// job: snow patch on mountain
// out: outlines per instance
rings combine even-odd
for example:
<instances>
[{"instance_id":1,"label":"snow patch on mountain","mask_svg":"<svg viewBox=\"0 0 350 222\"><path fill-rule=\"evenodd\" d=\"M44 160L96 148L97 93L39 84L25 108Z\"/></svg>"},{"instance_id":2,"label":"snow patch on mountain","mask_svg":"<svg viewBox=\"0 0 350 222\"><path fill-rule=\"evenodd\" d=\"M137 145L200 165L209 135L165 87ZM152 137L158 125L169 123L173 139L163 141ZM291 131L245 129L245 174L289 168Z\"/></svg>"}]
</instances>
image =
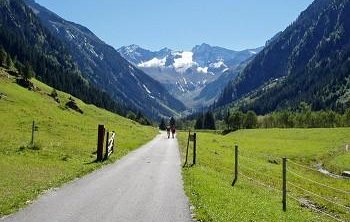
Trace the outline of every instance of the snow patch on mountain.
<instances>
[{"instance_id":1,"label":"snow patch on mountain","mask_svg":"<svg viewBox=\"0 0 350 222\"><path fill-rule=\"evenodd\" d=\"M145 89L148 94L151 94L151 91L146 87L147 86L143 84L144 89Z\"/></svg>"},{"instance_id":2,"label":"snow patch on mountain","mask_svg":"<svg viewBox=\"0 0 350 222\"><path fill-rule=\"evenodd\" d=\"M197 72L202 73L208 73L208 67L197 67Z\"/></svg>"},{"instance_id":3,"label":"snow patch on mountain","mask_svg":"<svg viewBox=\"0 0 350 222\"><path fill-rule=\"evenodd\" d=\"M159 67L163 67L165 66L166 58L165 56L163 59L154 58L148 61L140 63L139 65L138 63L138 67L145 68Z\"/></svg>"},{"instance_id":4,"label":"snow patch on mountain","mask_svg":"<svg viewBox=\"0 0 350 222\"><path fill-rule=\"evenodd\" d=\"M197 64L193 61L193 54L192 52L185 51L181 52L177 52L175 55L179 57L174 59L174 63L173 65L176 71L182 73L183 73L188 69Z\"/></svg>"},{"instance_id":5,"label":"snow patch on mountain","mask_svg":"<svg viewBox=\"0 0 350 222\"><path fill-rule=\"evenodd\" d=\"M223 59L218 60L217 62L213 63L210 64L210 67L215 68L217 69L223 67L221 66L226 67L227 67L224 63Z\"/></svg>"}]
</instances>

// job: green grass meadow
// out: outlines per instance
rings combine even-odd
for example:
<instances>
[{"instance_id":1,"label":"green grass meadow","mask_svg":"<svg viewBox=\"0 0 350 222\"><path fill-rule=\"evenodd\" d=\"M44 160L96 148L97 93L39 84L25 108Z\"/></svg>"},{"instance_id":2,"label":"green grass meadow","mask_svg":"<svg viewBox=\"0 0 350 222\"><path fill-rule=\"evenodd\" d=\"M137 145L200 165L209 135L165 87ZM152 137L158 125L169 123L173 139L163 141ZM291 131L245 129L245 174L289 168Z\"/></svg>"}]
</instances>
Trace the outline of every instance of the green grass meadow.
<instances>
[{"instance_id":1,"label":"green grass meadow","mask_svg":"<svg viewBox=\"0 0 350 222\"><path fill-rule=\"evenodd\" d=\"M0 94L2 94L0 102L0 217L12 213L35 198L45 190L59 186L68 181L85 174L104 165L115 161L134 149L151 140L158 132L156 128L142 126L137 123L91 105L84 104L81 100L75 99L78 105L85 113L81 114L66 108L64 104L68 101L70 95L58 91L60 104L50 97L51 88L33 79L33 81L40 91L30 91L17 85L12 78L8 78L4 71L0 69ZM96 156L97 132L97 124L103 124L109 129L117 132L116 151L109 160L103 163L95 163ZM35 148L27 147L31 139L31 128L34 119L39 129L35 134Z\"/></svg>"},{"instance_id":2,"label":"green grass meadow","mask_svg":"<svg viewBox=\"0 0 350 222\"><path fill-rule=\"evenodd\" d=\"M183 174L186 193L194 207L196 216L199 221L293 221L350 221L350 179L341 178L335 179L320 173L316 169L316 164L320 164L327 169L338 174L344 170L350 170L350 153L345 151L345 145L350 143L350 128L335 128L331 129L265 129L243 130L237 131L224 136L217 132L197 132L197 165L183 168ZM282 157L288 157L287 168L287 212L282 212ZM234 147L236 143L239 147L239 176L238 181L234 187L230 186L234 177ZM183 162L187 143L188 132L182 132L178 135ZM192 149L190 149L189 157L189 163L192 163ZM333 218L316 211L321 211L335 217ZM317 208L311 211L310 207ZM326 187L320 184L326 185L333 188Z\"/></svg>"}]
</instances>

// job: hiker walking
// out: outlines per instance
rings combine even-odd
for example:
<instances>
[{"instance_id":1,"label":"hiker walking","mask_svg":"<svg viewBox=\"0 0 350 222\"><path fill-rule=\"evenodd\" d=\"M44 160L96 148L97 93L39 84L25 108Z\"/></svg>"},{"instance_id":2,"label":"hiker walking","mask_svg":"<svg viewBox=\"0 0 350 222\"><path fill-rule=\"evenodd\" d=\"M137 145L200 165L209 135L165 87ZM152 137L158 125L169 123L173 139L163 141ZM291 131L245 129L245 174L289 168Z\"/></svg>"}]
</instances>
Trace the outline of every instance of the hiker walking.
<instances>
[{"instance_id":1,"label":"hiker walking","mask_svg":"<svg viewBox=\"0 0 350 222\"><path fill-rule=\"evenodd\" d=\"M174 125L171 129L172 137L174 140L174 136L176 132L175 126Z\"/></svg>"}]
</instances>

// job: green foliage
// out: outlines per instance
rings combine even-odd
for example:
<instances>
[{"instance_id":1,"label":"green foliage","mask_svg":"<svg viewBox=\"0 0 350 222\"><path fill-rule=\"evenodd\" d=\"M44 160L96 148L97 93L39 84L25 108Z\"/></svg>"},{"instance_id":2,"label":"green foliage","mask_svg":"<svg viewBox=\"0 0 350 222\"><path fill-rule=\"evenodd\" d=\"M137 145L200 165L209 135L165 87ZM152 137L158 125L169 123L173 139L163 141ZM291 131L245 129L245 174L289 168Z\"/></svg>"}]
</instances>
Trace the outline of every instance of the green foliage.
<instances>
[{"instance_id":1,"label":"green foliage","mask_svg":"<svg viewBox=\"0 0 350 222\"><path fill-rule=\"evenodd\" d=\"M57 93L56 89L53 88L50 94L50 96L54 98L58 97L58 93Z\"/></svg>"},{"instance_id":2,"label":"green foliage","mask_svg":"<svg viewBox=\"0 0 350 222\"><path fill-rule=\"evenodd\" d=\"M346 127L350 126L350 120L349 122L350 114L350 108L344 114L340 114L333 111L321 111L313 112L309 111L305 112L296 112L286 111L276 112L260 117L258 123L259 127L264 128L277 128L275 127L282 128L321 128Z\"/></svg>"},{"instance_id":3,"label":"green foliage","mask_svg":"<svg viewBox=\"0 0 350 222\"><path fill-rule=\"evenodd\" d=\"M136 119L136 114L134 112L130 111L129 110L126 116L127 119L128 117L128 119L136 121L137 117Z\"/></svg>"},{"instance_id":4,"label":"green foliage","mask_svg":"<svg viewBox=\"0 0 350 222\"><path fill-rule=\"evenodd\" d=\"M1 46L0 49L0 66L5 66L6 61L7 57L7 54L4 48Z\"/></svg>"},{"instance_id":5,"label":"green foliage","mask_svg":"<svg viewBox=\"0 0 350 222\"><path fill-rule=\"evenodd\" d=\"M6 63L5 61L6 67L6 68L11 69L12 69L13 65L14 65L12 59L10 55L9 54L6 58Z\"/></svg>"},{"instance_id":6,"label":"green foliage","mask_svg":"<svg viewBox=\"0 0 350 222\"><path fill-rule=\"evenodd\" d=\"M237 112L232 113L229 118L229 124L231 129L236 130L241 129L243 125L244 119L244 114L241 112L239 111L235 111Z\"/></svg>"},{"instance_id":7,"label":"green foliage","mask_svg":"<svg viewBox=\"0 0 350 222\"><path fill-rule=\"evenodd\" d=\"M214 116L212 112L209 111L202 115L199 115L196 121L195 125L195 129L209 129L214 130L216 129L215 120Z\"/></svg>"},{"instance_id":8,"label":"green foliage","mask_svg":"<svg viewBox=\"0 0 350 222\"><path fill-rule=\"evenodd\" d=\"M171 117L169 121L170 128L171 127L175 127L176 123L175 118L173 117Z\"/></svg>"},{"instance_id":9,"label":"green foliage","mask_svg":"<svg viewBox=\"0 0 350 222\"><path fill-rule=\"evenodd\" d=\"M252 111L248 111L246 115L245 114L244 123L244 128L248 129L252 129L257 127L258 119L257 120L257 115Z\"/></svg>"},{"instance_id":10,"label":"green foliage","mask_svg":"<svg viewBox=\"0 0 350 222\"><path fill-rule=\"evenodd\" d=\"M162 118L159 125L159 129L162 130L166 130L166 124L164 119Z\"/></svg>"},{"instance_id":11,"label":"green foliage","mask_svg":"<svg viewBox=\"0 0 350 222\"><path fill-rule=\"evenodd\" d=\"M36 75L35 74L32 66L28 63L27 62L23 69L24 70L20 71L20 75L24 76L22 77L29 80L33 77Z\"/></svg>"}]
</instances>

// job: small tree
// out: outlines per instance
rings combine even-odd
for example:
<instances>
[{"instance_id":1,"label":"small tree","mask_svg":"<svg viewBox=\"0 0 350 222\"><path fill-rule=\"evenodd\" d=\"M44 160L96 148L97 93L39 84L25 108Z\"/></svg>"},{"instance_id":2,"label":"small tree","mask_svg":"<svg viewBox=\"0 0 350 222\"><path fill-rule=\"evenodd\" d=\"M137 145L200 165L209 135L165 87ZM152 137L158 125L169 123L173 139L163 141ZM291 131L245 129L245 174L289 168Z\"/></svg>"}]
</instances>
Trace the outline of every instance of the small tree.
<instances>
[{"instance_id":1,"label":"small tree","mask_svg":"<svg viewBox=\"0 0 350 222\"><path fill-rule=\"evenodd\" d=\"M55 88L53 88L51 92L50 96L54 98L58 97L58 94Z\"/></svg>"},{"instance_id":2,"label":"small tree","mask_svg":"<svg viewBox=\"0 0 350 222\"><path fill-rule=\"evenodd\" d=\"M9 70L10 69L13 67L13 62L10 55L8 54L6 58L6 66Z\"/></svg>"},{"instance_id":3,"label":"small tree","mask_svg":"<svg viewBox=\"0 0 350 222\"><path fill-rule=\"evenodd\" d=\"M176 127L175 126L176 123L174 118L172 116L169 121L169 125L172 127Z\"/></svg>"},{"instance_id":4,"label":"small tree","mask_svg":"<svg viewBox=\"0 0 350 222\"><path fill-rule=\"evenodd\" d=\"M256 128L258 120L257 119L257 115L252 111L248 111L246 115L245 121L244 123L244 127L248 129L251 129Z\"/></svg>"},{"instance_id":5,"label":"small tree","mask_svg":"<svg viewBox=\"0 0 350 222\"><path fill-rule=\"evenodd\" d=\"M159 129L162 130L166 130L166 125L164 119L162 118L159 125Z\"/></svg>"},{"instance_id":6,"label":"small tree","mask_svg":"<svg viewBox=\"0 0 350 222\"><path fill-rule=\"evenodd\" d=\"M30 79L34 76L34 71L31 65L30 64L26 64L24 67L22 74L22 75L24 78L29 80Z\"/></svg>"},{"instance_id":7,"label":"small tree","mask_svg":"<svg viewBox=\"0 0 350 222\"><path fill-rule=\"evenodd\" d=\"M241 129L243 121L243 119L244 117L242 112L235 112L231 115L230 116L229 120L230 124L230 127L231 125L232 129L236 130Z\"/></svg>"},{"instance_id":8,"label":"small tree","mask_svg":"<svg viewBox=\"0 0 350 222\"><path fill-rule=\"evenodd\" d=\"M7 54L4 48L1 46L0 49L0 66L4 66L6 62L7 56Z\"/></svg>"},{"instance_id":9,"label":"small tree","mask_svg":"<svg viewBox=\"0 0 350 222\"><path fill-rule=\"evenodd\" d=\"M126 118L130 119L135 121L136 119L136 114L134 112L128 111L127 115L126 113Z\"/></svg>"},{"instance_id":10,"label":"small tree","mask_svg":"<svg viewBox=\"0 0 350 222\"><path fill-rule=\"evenodd\" d=\"M230 124L229 120L230 116L230 110L228 109L225 115L224 120L224 121L226 125L228 130L230 129Z\"/></svg>"},{"instance_id":11,"label":"small tree","mask_svg":"<svg viewBox=\"0 0 350 222\"><path fill-rule=\"evenodd\" d=\"M201 114L197 119L195 125L195 129L202 129L203 127L203 120L204 122L203 117Z\"/></svg>"},{"instance_id":12,"label":"small tree","mask_svg":"<svg viewBox=\"0 0 350 222\"><path fill-rule=\"evenodd\" d=\"M204 129L208 129L215 130L216 128L215 124L215 120L212 111L211 113L210 111L206 113L204 121Z\"/></svg>"}]
</instances>

